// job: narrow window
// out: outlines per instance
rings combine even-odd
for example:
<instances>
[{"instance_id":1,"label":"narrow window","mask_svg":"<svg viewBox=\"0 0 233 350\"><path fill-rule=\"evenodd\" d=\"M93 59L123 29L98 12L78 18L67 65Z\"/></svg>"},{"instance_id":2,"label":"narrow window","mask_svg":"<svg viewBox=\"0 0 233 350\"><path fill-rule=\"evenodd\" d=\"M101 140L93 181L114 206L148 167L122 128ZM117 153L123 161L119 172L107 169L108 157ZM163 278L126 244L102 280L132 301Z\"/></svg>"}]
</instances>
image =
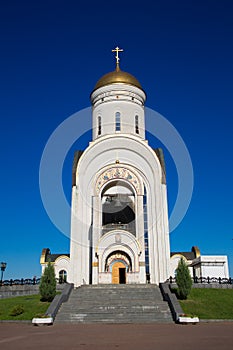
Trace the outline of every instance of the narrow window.
<instances>
[{"instance_id":1,"label":"narrow window","mask_svg":"<svg viewBox=\"0 0 233 350\"><path fill-rule=\"evenodd\" d=\"M146 275L146 279L147 283L150 283L150 270L149 251L149 243L148 230L148 226L147 207L147 197L146 188L144 187L143 205L144 223L144 236L145 254L145 263Z\"/></svg>"},{"instance_id":2,"label":"narrow window","mask_svg":"<svg viewBox=\"0 0 233 350\"><path fill-rule=\"evenodd\" d=\"M101 135L101 118L102 117L98 116L98 136Z\"/></svg>"},{"instance_id":3,"label":"narrow window","mask_svg":"<svg viewBox=\"0 0 233 350\"><path fill-rule=\"evenodd\" d=\"M121 116L119 112L116 112L115 117L115 129L116 131L120 131L121 129L121 119L120 121L121 117Z\"/></svg>"},{"instance_id":4,"label":"narrow window","mask_svg":"<svg viewBox=\"0 0 233 350\"><path fill-rule=\"evenodd\" d=\"M137 114L135 117L135 133L138 134L139 134L139 118Z\"/></svg>"}]
</instances>

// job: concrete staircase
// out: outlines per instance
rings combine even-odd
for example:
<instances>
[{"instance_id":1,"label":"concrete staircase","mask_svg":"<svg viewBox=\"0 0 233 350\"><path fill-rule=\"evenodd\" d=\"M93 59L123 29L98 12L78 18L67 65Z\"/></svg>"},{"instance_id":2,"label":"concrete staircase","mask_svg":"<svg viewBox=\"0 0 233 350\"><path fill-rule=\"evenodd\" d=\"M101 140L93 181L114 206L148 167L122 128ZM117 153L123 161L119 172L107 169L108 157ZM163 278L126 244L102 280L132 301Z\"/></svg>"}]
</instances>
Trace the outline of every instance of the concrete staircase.
<instances>
[{"instance_id":1,"label":"concrete staircase","mask_svg":"<svg viewBox=\"0 0 233 350\"><path fill-rule=\"evenodd\" d=\"M170 310L168 304L163 299L159 287L154 285L150 285L86 285L73 290L67 302L63 303L55 319L55 323L148 323L173 322Z\"/></svg>"}]
</instances>

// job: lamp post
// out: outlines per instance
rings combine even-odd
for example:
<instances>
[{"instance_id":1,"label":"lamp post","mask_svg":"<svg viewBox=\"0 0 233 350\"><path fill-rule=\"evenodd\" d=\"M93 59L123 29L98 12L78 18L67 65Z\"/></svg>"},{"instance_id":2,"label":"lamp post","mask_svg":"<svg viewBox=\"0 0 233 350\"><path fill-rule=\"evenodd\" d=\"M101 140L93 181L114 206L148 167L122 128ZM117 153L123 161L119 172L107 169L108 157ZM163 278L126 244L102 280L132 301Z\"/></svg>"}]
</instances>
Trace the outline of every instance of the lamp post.
<instances>
[{"instance_id":1,"label":"lamp post","mask_svg":"<svg viewBox=\"0 0 233 350\"><path fill-rule=\"evenodd\" d=\"M2 261L0 267L1 265L1 286L3 282L3 275L6 268L7 263L3 262Z\"/></svg>"}]
</instances>

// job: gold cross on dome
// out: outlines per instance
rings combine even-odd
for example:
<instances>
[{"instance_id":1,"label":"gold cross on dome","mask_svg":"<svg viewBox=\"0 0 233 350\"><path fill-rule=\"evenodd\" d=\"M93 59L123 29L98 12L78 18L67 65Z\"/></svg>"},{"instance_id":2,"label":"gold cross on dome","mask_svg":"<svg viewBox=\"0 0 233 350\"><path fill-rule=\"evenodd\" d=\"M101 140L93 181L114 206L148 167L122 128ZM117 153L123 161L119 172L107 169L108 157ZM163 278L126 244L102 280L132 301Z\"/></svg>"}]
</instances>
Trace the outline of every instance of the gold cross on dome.
<instances>
[{"instance_id":1,"label":"gold cross on dome","mask_svg":"<svg viewBox=\"0 0 233 350\"><path fill-rule=\"evenodd\" d=\"M121 49L117 46L116 48L112 50L112 52L116 52L116 57L115 55L116 61L116 62L118 65L120 60L119 56L119 52L123 52L123 49Z\"/></svg>"}]
</instances>

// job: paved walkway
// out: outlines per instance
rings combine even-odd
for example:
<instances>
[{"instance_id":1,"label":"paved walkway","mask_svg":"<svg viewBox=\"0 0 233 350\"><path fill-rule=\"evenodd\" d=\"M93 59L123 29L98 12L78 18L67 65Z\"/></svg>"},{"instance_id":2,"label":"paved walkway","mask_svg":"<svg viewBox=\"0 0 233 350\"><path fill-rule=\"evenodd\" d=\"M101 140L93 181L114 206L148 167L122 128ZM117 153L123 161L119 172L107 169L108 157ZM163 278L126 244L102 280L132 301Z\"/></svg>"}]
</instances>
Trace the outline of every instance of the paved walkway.
<instances>
[{"instance_id":1,"label":"paved walkway","mask_svg":"<svg viewBox=\"0 0 233 350\"><path fill-rule=\"evenodd\" d=\"M11 323L0 323L0 350L19 350L23 349L38 350L44 349L55 350L65 349L72 350L82 349L83 350L114 350L118 349L129 350L133 349L150 350L178 350L182 349L186 350L203 349L219 350L232 349L233 343L233 322L223 322L219 323L202 323L194 325L161 324L137 325L133 324L119 325L103 325L97 324L89 325L65 325L59 324L51 326L34 326L30 324Z\"/></svg>"}]
</instances>

